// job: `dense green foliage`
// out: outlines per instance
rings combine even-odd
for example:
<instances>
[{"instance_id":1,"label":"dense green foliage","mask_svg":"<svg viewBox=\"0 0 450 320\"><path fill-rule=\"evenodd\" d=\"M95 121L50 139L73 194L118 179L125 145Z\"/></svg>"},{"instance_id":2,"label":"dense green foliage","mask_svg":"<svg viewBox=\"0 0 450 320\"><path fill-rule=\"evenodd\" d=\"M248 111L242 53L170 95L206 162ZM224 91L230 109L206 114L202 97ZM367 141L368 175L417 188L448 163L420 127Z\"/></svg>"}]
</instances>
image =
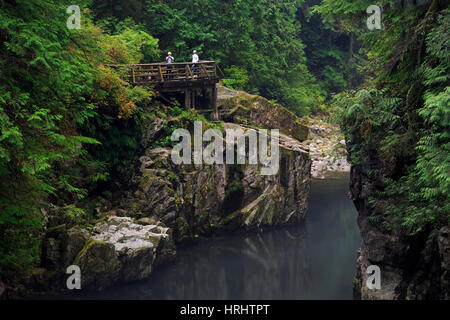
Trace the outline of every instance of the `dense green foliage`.
<instances>
[{"instance_id":1,"label":"dense green foliage","mask_svg":"<svg viewBox=\"0 0 450 320\"><path fill-rule=\"evenodd\" d=\"M300 36L305 46L305 51L308 69L316 78L321 89L321 94L327 98L333 93L337 93L347 88L354 88L360 83L360 77L357 71L357 63L361 64L365 57L364 50L359 52L360 46L353 33L338 29L331 24L325 23L316 11L316 6L322 2L319 0L307 0L298 15L302 28Z\"/></svg>"},{"instance_id":2,"label":"dense green foliage","mask_svg":"<svg viewBox=\"0 0 450 320\"><path fill-rule=\"evenodd\" d=\"M66 5L53 1L15 1L1 3L0 14L0 143L0 267L3 277L21 276L19 271L28 270L39 260L39 235L42 217L41 211L51 202L64 208L65 213L77 218L85 213L77 205L99 181L107 180L112 167L122 167L127 160L119 155L130 148L135 148L134 133L127 135L130 125L138 116L143 101L149 100L151 93L139 88L131 88L109 69L102 66L105 62L139 62L141 46L157 49L157 41L145 33L134 34L128 29L121 35L109 36L90 23L86 12L82 30L69 30L66 26Z\"/></svg>"},{"instance_id":3,"label":"dense green foliage","mask_svg":"<svg viewBox=\"0 0 450 320\"><path fill-rule=\"evenodd\" d=\"M397 220L414 234L423 230L435 230L450 222L450 206L449 202L450 186L450 160L449 81L450 61L448 32L450 25L450 16L445 1L423 1L417 5L403 6L394 1L383 1L384 30L372 32L360 30L359 35L370 47L370 58L375 62L365 65L365 72L369 73L364 88L356 92L343 93L335 97L337 117L343 128L350 146L351 160L354 165L380 161L381 167L373 167L369 173L374 178L382 174L384 186L372 200L376 212L384 212L391 221ZM348 29L357 26L360 9L369 5L369 1L352 2L343 0L336 2L326 1L317 9L331 21L347 16Z\"/></svg>"},{"instance_id":4,"label":"dense green foliage","mask_svg":"<svg viewBox=\"0 0 450 320\"><path fill-rule=\"evenodd\" d=\"M132 16L141 28L160 40L160 46L164 53L171 51L177 61L190 61L193 48L198 50L201 60L216 60L224 69L228 78L224 82L233 88L244 89L277 101L301 115L317 110L324 100L326 94L315 81L315 77L309 72L304 50L306 45L302 42L302 26L298 15L304 4L304 0L282 0L275 2L267 0L232 0L228 1L218 0L195 0L191 1L175 0L120 1L116 0L106 2L102 1L94 1L93 7L99 23L109 28L112 32L116 31L118 25L129 23ZM159 59L164 62L164 54Z\"/></svg>"},{"instance_id":5,"label":"dense green foliage","mask_svg":"<svg viewBox=\"0 0 450 320\"><path fill-rule=\"evenodd\" d=\"M99 194L111 198L112 192L125 186L135 167L141 147L141 138L144 126L161 109L156 107L151 90L147 88L132 87L122 80L118 73L105 65L117 63L133 63L157 61L160 55L158 40L147 33L138 25L126 21L117 24L114 32L108 33L93 23L89 9L82 12L82 29L67 29L67 1L36 1L18 0L0 3L0 224L0 260L1 280L13 281L20 278L39 262L41 234L46 211L53 205L59 208L60 214L69 216L76 221L83 222L94 213L89 199ZM184 118L195 120L196 115L180 113L179 108L172 113L178 117L181 126ZM92 1L81 1L77 4L82 8L88 8Z\"/></svg>"},{"instance_id":6,"label":"dense green foliage","mask_svg":"<svg viewBox=\"0 0 450 320\"><path fill-rule=\"evenodd\" d=\"M355 166L375 156L382 165L368 173L375 176L384 172L384 186L375 199L376 205L415 232L430 226L434 229L448 223L450 174L449 151L449 13L444 1L420 1L418 5L404 6L405 1L383 0L383 30L369 31L365 24L366 8L373 3L368 0L226 0L107 0L80 0L77 4L83 9L81 30L69 30L66 26L68 0L13 0L0 3L0 280L20 278L39 262L41 233L46 209L54 205L71 218L83 221L93 214L88 201L98 195L112 198L112 192L124 188L136 165L142 147L141 134L156 115L164 120L164 133L153 146L170 146L169 136L175 128L187 125L197 119L208 122L191 110L187 111L175 104L169 107L157 104L150 89L130 86L108 64L164 61L166 51L172 51L176 61L190 61L192 49L198 50L202 60L216 60L225 72L224 84L233 89L250 91L277 101L300 115L321 112L331 94L340 92L333 101L337 118L346 134L352 162ZM241 184L237 181L230 192L239 191Z\"/></svg>"}]
</instances>

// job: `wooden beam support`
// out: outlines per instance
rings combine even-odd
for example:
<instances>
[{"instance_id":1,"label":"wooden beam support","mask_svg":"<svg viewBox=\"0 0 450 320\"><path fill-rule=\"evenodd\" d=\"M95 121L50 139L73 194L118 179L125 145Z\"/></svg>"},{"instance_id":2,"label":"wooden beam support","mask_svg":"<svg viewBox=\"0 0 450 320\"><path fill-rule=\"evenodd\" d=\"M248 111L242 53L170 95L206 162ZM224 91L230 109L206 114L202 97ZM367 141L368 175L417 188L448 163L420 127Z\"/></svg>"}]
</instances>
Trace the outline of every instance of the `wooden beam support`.
<instances>
[{"instance_id":1,"label":"wooden beam support","mask_svg":"<svg viewBox=\"0 0 450 320\"><path fill-rule=\"evenodd\" d=\"M186 66L187 74L192 80L193 76L193 75L190 67L187 63Z\"/></svg>"},{"instance_id":2,"label":"wooden beam support","mask_svg":"<svg viewBox=\"0 0 450 320\"><path fill-rule=\"evenodd\" d=\"M200 66L201 68L204 73L205 77L209 79L209 76L207 71L203 64L200 64Z\"/></svg>"},{"instance_id":3,"label":"wooden beam support","mask_svg":"<svg viewBox=\"0 0 450 320\"><path fill-rule=\"evenodd\" d=\"M190 109L191 105L191 92L189 88L186 88L185 91L185 108L186 110Z\"/></svg>"},{"instance_id":4,"label":"wooden beam support","mask_svg":"<svg viewBox=\"0 0 450 320\"><path fill-rule=\"evenodd\" d=\"M161 66L158 66L158 69L161 80L161 82L164 82L164 79L162 71Z\"/></svg>"},{"instance_id":5,"label":"wooden beam support","mask_svg":"<svg viewBox=\"0 0 450 320\"><path fill-rule=\"evenodd\" d=\"M156 96L159 98L160 98L170 105L174 105L173 104L170 100L165 97L160 93Z\"/></svg>"},{"instance_id":6,"label":"wooden beam support","mask_svg":"<svg viewBox=\"0 0 450 320\"><path fill-rule=\"evenodd\" d=\"M215 120L219 120L219 116L217 104L217 89L215 85L214 86L212 89L212 104L214 111L214 118Z\"/></svg>"}]
</instances>

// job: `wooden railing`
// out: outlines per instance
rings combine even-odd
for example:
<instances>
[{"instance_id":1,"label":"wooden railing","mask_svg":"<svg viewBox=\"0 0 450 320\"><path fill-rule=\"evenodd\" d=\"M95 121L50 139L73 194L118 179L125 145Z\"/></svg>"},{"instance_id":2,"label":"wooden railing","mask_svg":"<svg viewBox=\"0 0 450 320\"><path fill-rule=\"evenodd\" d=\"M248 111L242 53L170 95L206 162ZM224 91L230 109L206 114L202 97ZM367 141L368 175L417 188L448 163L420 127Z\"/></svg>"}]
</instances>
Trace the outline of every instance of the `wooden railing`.
<instances>
[{"instance_id":1,"label":"wooden railing","mask_svg":"<svg viewBox=\"0 0 450 320\"><path fill-rule=\"evenodd\" d=\"M136 64L124 65L109 65L120 72L124 80L134 85L155 84L198 81L208 80L215 81L218 79L217 70L217 64L213 61L200 61L196 63L188 62L167 64L167 63Z\"/></svg>"}]
</instances>

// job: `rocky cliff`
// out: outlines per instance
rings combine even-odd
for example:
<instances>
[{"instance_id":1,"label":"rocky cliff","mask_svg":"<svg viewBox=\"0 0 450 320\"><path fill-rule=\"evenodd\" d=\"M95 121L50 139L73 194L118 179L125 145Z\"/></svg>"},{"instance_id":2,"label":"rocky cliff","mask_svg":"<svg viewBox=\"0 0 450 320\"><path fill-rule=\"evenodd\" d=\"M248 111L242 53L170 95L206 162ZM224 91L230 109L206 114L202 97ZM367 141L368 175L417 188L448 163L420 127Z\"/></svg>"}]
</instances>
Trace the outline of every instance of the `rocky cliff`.
<instances>
[{"instance_id":1,"label":"rocky cliff","mask_svg":"<svg viewBox=\"0 0 450 320\"><path fill-rule=\"evenodd\" d=\"M308 153L298 141L280 133L280 168L276 174L268 176L261 175L259 165L176 165L171 161L171 148L148 148L140 159L141 163L140 171L134 179L139 188L129 194L122 206L128 210L130 215L138 219L146 217L162 222L173 230L175 242L227 230L258 230L264 227L297 222L303 220L306 214L310 183L310 171L311 163ZM225 122L224 128L241 128L245 133L253 129Z\"/></svg>"},{"instance_id":2,"label":"rocky cliff","mask_svg":"<svg viewBox=\"0 0 450 320\"><path fill-rule=\"evenodd\" d=\"M155 118L144 134L143 144L147 146L140 160L140 169L132 180L137 187L128 193L121 206L128 211L129 215L139 219L144 217L159 221L171 228L176 242L224 231L237 230L259 230L264 227L297 222L303 220L306 215L310 184L310 175L311 163L308 152L301 142L308 138L308 128L300 122L299 118L283 107L272 103L262 97L250 95L244 92L233 91L219 86L219 104L222 115L223 125L222 132L228 129L242 129L245 136L260 128L280 130L279 140L280 160L279 169L275 175L265 176L260 174L260 165L245 164L241 165L175 165L170 158L171 148L153 148L151 142L163 132L162 119Z\"/></svg>"},{"instance_id":3,"label":"rocky cliff","mask_svg":"<svg viewBox=\"0 0 450 320\"><path fill-rule=\"evenodd\" d=\"M372 160L351 168L350 189L350 194L359 213L358 222L362 237L361 247L357 261L357 273L354 284L355 294L363 299L450 299L450 227L443 227L437 236L430 236L430 230L426 230L415 236L410 236L410 230L399 226L397 222L393 221L381 206L374 207L368 199L376 196L376 191L384 187L383 178L386 172L373 155ZM371 265L377 265L381 272L381 290L369 290L366 285L367 277L367 268ZM376 168L381 169L381 174L374 176L368 174ZM382 225L387 221L393 228L388 230Z\"/></svg>"}]
</instances>

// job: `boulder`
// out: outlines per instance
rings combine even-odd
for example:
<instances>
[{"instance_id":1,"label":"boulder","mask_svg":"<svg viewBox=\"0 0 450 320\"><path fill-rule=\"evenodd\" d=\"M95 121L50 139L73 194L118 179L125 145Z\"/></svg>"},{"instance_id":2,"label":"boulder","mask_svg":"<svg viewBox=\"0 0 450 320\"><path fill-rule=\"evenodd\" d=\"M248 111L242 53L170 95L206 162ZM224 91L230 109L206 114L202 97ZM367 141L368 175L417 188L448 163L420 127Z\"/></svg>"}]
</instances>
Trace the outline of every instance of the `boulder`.
<instances>
[{"instance_id":1,"label":"boulder","mask_svg":"<svg viewBox=\"0 0 450 320\"><path fill-rule=\"evenodd\" d=\"M107 215L90 228L74 227L67 230L66 224L47 229L44 245L44 251L43 268L36 268L29 282L30 287L36 290L47 290L51 288L59 291L66 290L65 283L67 278L66 269L71 265L77 265L81 268L82 289L95 290L101 290L118 283L143 279L149 276L155 265L174 258L176 251L171 231L160 223L148 218L141 219L139 223L135 223L132 218Z\"/></svg>"},{"instance_id":2,"label":"boulder","mask_svg":"<svg viewBox=\"0 0 450 320\"><path fill-rule=\"evenodd\" d=\"M148 225L134 224L131 218L123 217L110 217L109 219L96 225L93 229L100 233L91 236L93 240L112 245L119 260L121 265L120 270L120 281L128 281L144 279L150 275L154 261L165 241L170 241L168 232L168 228L155 225Z\"/></svg>"},{"instance_id":3,"label":"boulder","mask_svg":"<svg viewBox=\"0 0 450 320\"><path fill-rule=\"evenodd\" d=\"M82 289L97 290L99 291L116 283L119 282L122 265L116 252L113 244L90 239L80 253L77 256L74 261L74 265L80 266L81 272L81 283Z\"/></svg>"},{"instance_id":4,"label":"boulder","mask_svg":"<svg viewBox=\"0 0 450 320\"><path fill-rule=\"evenodd\" d=\"M148 224L144 225L133 223L133 218L125 217L110 216L94 225L92 229L92 235L83 248L76 257L73 263L81 268L82 280L82 289L101 290L117 283L144 279L149 276L152 271L156 258L160 254L159 260L171 259L175 254L175 249L168 228L157 225Z\"/></svg>"}]
</instances>

